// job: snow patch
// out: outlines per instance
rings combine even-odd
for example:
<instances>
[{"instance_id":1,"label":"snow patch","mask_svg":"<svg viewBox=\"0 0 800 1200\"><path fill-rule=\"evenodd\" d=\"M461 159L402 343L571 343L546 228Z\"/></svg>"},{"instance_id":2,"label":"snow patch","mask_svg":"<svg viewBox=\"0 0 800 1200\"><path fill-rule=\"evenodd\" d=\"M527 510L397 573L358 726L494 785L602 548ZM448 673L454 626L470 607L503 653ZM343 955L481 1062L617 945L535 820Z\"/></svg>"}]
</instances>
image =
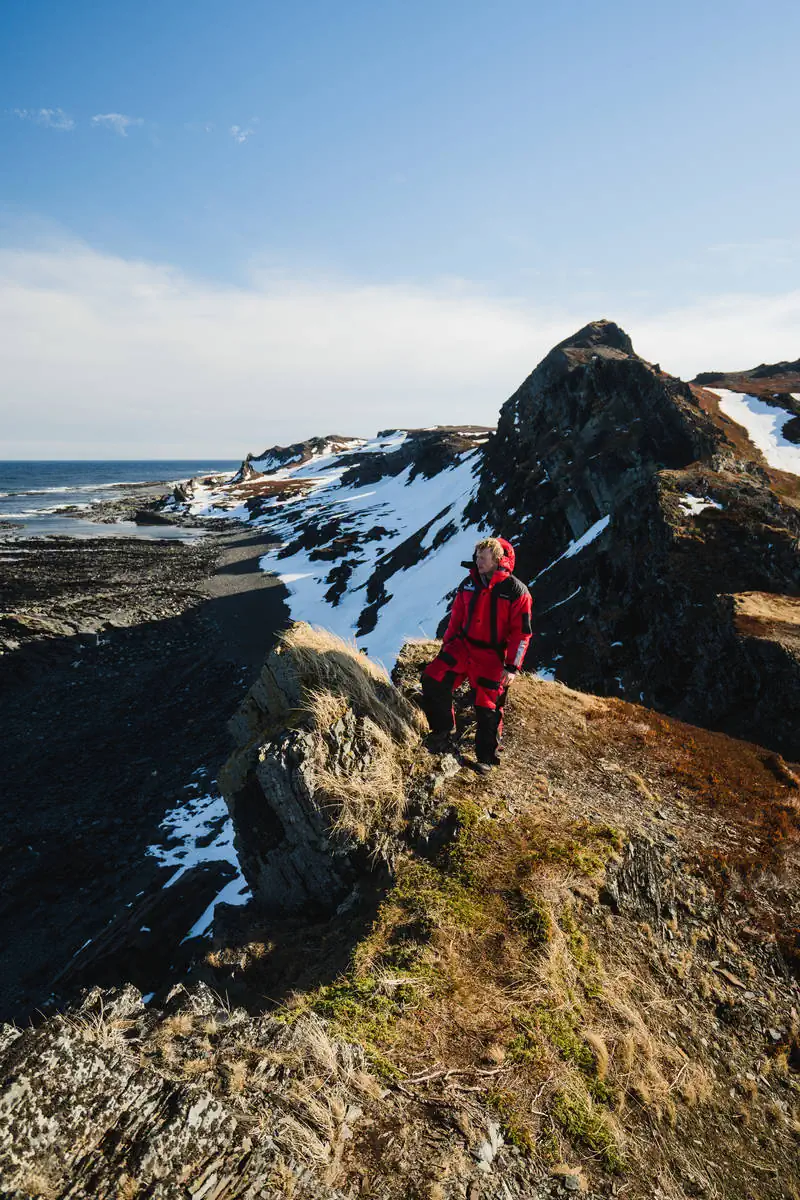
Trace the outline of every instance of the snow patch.
<instances>
[{"instance_id":1,"label":"snow patch","mask_svg":"<svg viewBox=\"0 0 800 1200\"><path fill-rule=\"evenodd\" d=\"M252 893L242 875L234 847L234 829L224 798L214 791L188 799L184 804L167 812L160 826L165 835L163 843L150 845L147 849L147 855L156 858L161 866L177 868L164 886L168 888L174 885L189 868L206 862L223 861L230 863L237 872L236 878L228 882L183 939L206 934L210 930L215 904L222 902L237 906L246 903Z\"/></svg>"},{"instance_id":2,"label":"snow patch","mask_svg":"<svg viewBox=\"0 0 800 1200\"><path fill-rule=\"evenodd\" d=\"M607 515L596 522L580 537L572 541L567 548L560 556L536 575L534 582L561 561L574 556L600 536L608 526L611 518Z\"/></svg>"},{"instance_id":3,"label":"snow patch","mask_svg":"<svg viewBox=\"0 0 800 1200\"><path fill-rule=\"evenodd\" d=\"M544 611L543 615L552 611L556 608L561 606L567 603L581 592L582 588L580 585L569 595L563 599L553 604L547 609Z\"/></svg>"},{"instance_id":4,"label":"snow patch","mask_svg":"<svg viewBox=\"0 0 800 1200\"><path fill-rule=\"evenodd\" d=\"M774 468L795 474L800 474L800 447L782 436L782 431L793 415L785 410L769 404L755 396L733 392L728 390L713 388L709 389L719 397L721 412L745 428L751 441L763 455L769 465Z\"/></svg>"},{"instance_id":5,"label":"snow patch","mask_svg":"<svg viewBox=\"0 0 800 1200\"><path fill-rule=\"evenodd\" d=\"M703 498L687 493L680 497L679 503L684 512L692 515L696 515L708 508L713 508L718 510L722 510L722 504L709 498Z\"/></svg>"}]
</instances>

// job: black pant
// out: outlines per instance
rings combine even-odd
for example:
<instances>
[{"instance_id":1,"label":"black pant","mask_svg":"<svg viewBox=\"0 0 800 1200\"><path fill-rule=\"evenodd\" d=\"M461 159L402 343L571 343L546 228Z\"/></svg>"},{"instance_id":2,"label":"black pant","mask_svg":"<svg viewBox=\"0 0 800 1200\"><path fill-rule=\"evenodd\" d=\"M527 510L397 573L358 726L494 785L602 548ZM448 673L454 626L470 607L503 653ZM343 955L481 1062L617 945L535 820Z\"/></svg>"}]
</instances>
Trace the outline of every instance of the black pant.
<instances>
[{"instance_id":1,"label":"black pant","mask_svg":"<svg viewBox=\"0 0 800 1200\"><path fill-rule=\"evenodd\" d=\"M448 672L442 681L437 681L424 674L422 678L422 706L433 733L448 733L454 729L454 717L452 701L455 672ZM476 756L479 762L489 762L494 759L502 730L504 710L508 689L500 689L495 710L479 706L475 707L476 722L475 745Z\"/></svg>"}]
</instances>

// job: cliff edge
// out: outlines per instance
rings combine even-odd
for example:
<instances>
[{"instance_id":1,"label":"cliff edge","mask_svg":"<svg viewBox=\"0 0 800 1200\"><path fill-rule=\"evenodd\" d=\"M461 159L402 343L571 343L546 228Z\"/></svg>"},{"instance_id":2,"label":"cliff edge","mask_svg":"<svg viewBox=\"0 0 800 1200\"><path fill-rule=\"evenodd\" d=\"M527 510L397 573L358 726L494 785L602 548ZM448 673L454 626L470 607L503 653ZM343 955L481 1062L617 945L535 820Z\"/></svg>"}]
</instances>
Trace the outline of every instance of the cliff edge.
<instances>
[{"instance_id":1,"label":"cliff edge","mask_svg":"<svg viewBox=\"0 0 800 1200\"><path fill-rule=\"evenodd\" d=\"M433 645L406 646L391 686L351 649L302 626L290 631L236 720L240 745L229 765L229 801L256 893L253 906L220 912L214 949L162 1008L145 1005L133 990L90 994L82 1008L24 1031L5 1026L0 1037L0 1178L5 1196L42 1198L373 1197L488 1200L555 1195L784 1198L800 1186L795 1148L800 1134L798 906L798 768L762 747L690 726L615 698L591 696L527 675L513 684L503 764L485 781L470 770L469 707L458 707L463 753L445 760L429 754L410 715L421 667ZM319 894L307 905L277 903L292 891L273 869L278 848L292 838L294 862L303 864L305 845L332 862ZM387 797L386 778L392 779L392 808L371 808L368 796Z\"/></svg>"}]
</instances>

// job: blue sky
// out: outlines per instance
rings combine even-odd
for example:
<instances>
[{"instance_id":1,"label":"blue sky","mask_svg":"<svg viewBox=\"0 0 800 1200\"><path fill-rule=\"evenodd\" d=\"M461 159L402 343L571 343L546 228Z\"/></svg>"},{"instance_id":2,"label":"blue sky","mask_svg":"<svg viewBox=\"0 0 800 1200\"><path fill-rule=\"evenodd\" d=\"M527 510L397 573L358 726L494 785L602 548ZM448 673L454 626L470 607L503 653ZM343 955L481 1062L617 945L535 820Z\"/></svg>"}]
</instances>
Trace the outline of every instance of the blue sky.
<instances>
[{"instance_id":1,"label":"blue sky","mask_svg":"<svg viewBox=\"0 0 800 1200\"><path fill-rule=\"evenodd\" d=\"M800 8L794 0L698 0L646 5L625 0L365 3L145 0L131 4L6 0L0 20L0 308L12 361L2 401L12 408L13 429L0 457L87 456L130 445L130 453L238 454L264 443L320 432L341 412L344 433L421 420L493 420L499 406L550 344L601 314L624 322L641 352L680 374L797 355L797 270L800 260L797 53ZM149 432L133 426L136 397L152 397Z\"/></svg>"}]
</instances>

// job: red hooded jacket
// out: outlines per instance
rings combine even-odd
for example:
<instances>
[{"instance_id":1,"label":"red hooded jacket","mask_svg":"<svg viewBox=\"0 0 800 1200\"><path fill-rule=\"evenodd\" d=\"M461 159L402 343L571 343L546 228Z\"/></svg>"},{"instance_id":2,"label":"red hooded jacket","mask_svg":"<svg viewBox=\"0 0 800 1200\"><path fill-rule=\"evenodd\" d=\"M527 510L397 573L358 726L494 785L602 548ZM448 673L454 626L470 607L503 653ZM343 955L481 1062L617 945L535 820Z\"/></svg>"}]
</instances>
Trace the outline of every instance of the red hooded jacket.
<instances>
[{"instance_id":1,"label":"red hooded jacket","mask_svg":"<svg viewBox=\"0 0 800 1200\"><path fill-rule=\"evenodd\" d=\"M531 622L532 600L528 588L512 574L515 563L515 550L505 538L498 538L505 553L488 584L484 584L475 564L470 564L470 574L459 586L452 606L450 618L443 640L443 648L460 636L478 649L494 649L507 670L513 673L520 669L531 637Z\"/></svg>"}]
</instances>

